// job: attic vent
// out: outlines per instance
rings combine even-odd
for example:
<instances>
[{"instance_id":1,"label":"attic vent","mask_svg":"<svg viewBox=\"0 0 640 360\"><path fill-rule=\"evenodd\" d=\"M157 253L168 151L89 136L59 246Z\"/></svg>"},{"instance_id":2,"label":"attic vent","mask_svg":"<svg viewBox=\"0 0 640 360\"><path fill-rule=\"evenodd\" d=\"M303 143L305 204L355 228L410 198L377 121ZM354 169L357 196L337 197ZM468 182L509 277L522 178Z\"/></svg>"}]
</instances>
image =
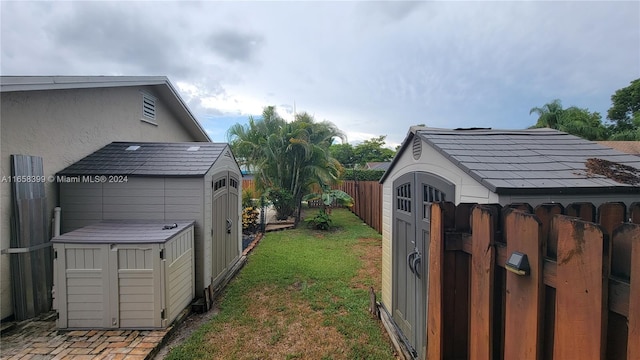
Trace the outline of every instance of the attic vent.
<instances>
[{"instance_id":1,"label":"attic vent","mask_svg":"<svg viewBox=\"0 0 640 360\"><path fill-rule=\"evenodd\" d=\"M133 145L128 147L124 150L129 151L135 151L139 149L140 147L141 146Z\"/></svg>"},{"instance_id":2,"label":"attic vent","mask_svg":"<svg viewBox=\"0 0 640 360\"><path fill-rule=\"evenodd\" d=\"M142 113L144 118L151 120L155 120L156 118L156 99L152 96L148 94L144 93L142 95L143 99L142 100Z\"/></svg>"},{"instance_id":3,"label":"attic vent","mask_svg":"<svg viewBox=\"0 0 640 360\"><path fill-rule=\"evenodd\" d=\"M417 136L414 136L413 141L412 147L413 153L413 158L416 160L420 159L422 150L422 143L421 139Z\"/></svg>"},{"instance_id":4,"label":"attic vent","mask_svg":"<svg viewBox=\"0 0 640 360\"><path fill-rule=\"evenodd\" d=\"M226 151L224 155L228 157L231 157L231 155L230 151Z\"/></svg>"},{"instance_id":5,"label":"attic vent","mask_svg":"<svg viewBox=\"0 0 640 360\"><path fill-rule=\"evenodd\" d=\"M187 151L198 151L200 148L200 146L192 146L188 148Z\"/></svg>"}]
</instances>

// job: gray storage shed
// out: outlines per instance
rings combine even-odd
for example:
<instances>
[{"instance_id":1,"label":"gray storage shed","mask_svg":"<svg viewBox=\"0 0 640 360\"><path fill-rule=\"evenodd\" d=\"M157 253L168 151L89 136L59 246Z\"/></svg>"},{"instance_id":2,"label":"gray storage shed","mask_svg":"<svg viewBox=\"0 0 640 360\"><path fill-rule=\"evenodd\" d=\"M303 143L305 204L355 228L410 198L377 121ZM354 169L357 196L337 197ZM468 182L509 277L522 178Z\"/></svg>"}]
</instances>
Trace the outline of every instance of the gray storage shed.
<instances>
[{"instance_id":1,"label":"gray storage shed","mask_svg":"<svg viewBox=\"0 0 640 360\"><path fill-rule=\"evenodd\" d=\"M171 223L156 221L102 221L52 238L54 253L54 309L58 311L57 328L136 328L141 329L167 327L194 298L194 221L178 221Z\"/></svg>"},{"instance_id":2,"label":"gray storage shed","mask_svg":"<svg viewBox=\"0 0 640 360\"><path fill-rule=\"evenodd\" d=\"M440 201L449 201L455 203L495 203L503 205L514 203L528 203L533 206L554 202L564 204L587 201L597 205L606 202L620 201L628 205L640 200L640 158L552 129L503 130L481 129L441 129L415 126L411 128L395 158L381 180L383 187L382 231L382 303L419 358L424 358L426 342L426 309L429 275L426 270L430 237L430 203Z\"/></svg>"},{"instance_id":3,"label":"gray storage shed","mask_svg":"<svg viewBox=\"0 0 640 360\"><path fill-rule=\"evenodd\" d=\"M201 297L206 287L219 285L240 258L242 242L241 223L241 172L228 144L202 142L180 143L113 142L56 174L60 189L61 227L63 233L105 220L195 220L194 233L195 280L196 297Z\"/></svg>"}]
</instances>

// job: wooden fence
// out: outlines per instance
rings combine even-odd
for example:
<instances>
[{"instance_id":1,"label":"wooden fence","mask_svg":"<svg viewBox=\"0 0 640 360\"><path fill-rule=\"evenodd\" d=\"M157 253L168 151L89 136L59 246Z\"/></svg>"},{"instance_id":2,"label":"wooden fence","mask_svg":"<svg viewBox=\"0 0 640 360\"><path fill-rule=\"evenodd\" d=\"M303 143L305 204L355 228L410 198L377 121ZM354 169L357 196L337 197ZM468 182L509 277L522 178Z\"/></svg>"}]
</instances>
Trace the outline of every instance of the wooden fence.
<instances>
[{"instance_id":1,"label":"wooden fence","mask_svg":"<svg viewBox=\"0 0 640 360\"><path fill-rule=\"evenodd\" d=\"M242 189L243 191L250 190L254 192L255 194L255 180L251 180L243 179L242 182Z\"/></svg>"},{"instance_id":2,"label":"wooden fence","mask_svg":"<svg viewBox=\"0 0 640 360\"><path fill-rule=\"evenodd\" d=\"M376 181L343 181L339 186L333 187L348 193L354 200L354 205L351 210L355 214L367 224L373 228L380 234L382 231L382 184Z\"/></svg>"},{"instance_id":3,"label":"wooden fence","mask_svg":"<svg viewBox=\"0 0 640 360\"><path fill-rule=\"evenodd\" d=\"M640 203L635 203L627 209L623 203L606 203L597 209L590 203L571 204L565 208L558 204L545 204L532 209L527 203L502 208L498 205L485 205L441 203L432 205L427 316L427 359L640 359L640 224ZM505 270L505 263L514 251L527 254L531 272L524 276Z\"/></svg>"}]
</instances>

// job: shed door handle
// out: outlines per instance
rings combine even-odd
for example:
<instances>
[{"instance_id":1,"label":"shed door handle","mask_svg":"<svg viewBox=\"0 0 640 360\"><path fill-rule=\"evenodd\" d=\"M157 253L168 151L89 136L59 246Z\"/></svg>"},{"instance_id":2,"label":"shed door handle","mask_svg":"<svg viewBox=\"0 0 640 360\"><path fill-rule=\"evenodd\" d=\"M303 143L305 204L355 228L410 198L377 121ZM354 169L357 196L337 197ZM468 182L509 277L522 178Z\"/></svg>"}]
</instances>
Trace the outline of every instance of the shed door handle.
<instances>
[{"instance_id":1,"label":"shed door handle","mask_svg":"<svg viewBox=\"0 0 640 360\"><path fill-rule=\"evenodd\" d=\"M418 278L421 278L421 274L420 271L419 266L421 262L421 256L419 252L418 252L414 258L413 261L413 270L415 274Z\"/></svg>"},{"instance_id":2,"label":"shed door handle","mask_svg":"<svg viewBox=\"0 0 640 360\"><path fill-rule=\"evenodd\" d=\"M227 234L231 234L232 222L233 221L229 218L227 218L226 221L226 230Z\"/></svg>"},{"instance_id":3,"label":"shed door handle","mask_svg":"<svg viewBox=\"0 0 640 360\"><path fill-rule=\"evenodd\" d=\"M407 256L407 262L411 272L415 274L414 263L414 257L420 253L416 250L415 250Z\"/></svg>"}]
</instances>

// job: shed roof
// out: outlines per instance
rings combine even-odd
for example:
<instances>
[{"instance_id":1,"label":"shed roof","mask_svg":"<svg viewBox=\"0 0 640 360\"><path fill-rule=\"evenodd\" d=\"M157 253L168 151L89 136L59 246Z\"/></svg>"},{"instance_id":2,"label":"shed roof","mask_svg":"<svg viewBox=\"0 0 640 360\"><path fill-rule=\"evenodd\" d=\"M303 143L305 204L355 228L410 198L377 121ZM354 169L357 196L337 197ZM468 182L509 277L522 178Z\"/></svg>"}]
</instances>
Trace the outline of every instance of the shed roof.
<instances>
[{"instance_id":1,"label":"shed roof","mask_svg":"<svg viewBox=\"0 0 640 360\"><path fill-rule=\"evenodd\" d=\"M97 176L106 175L168 176L185 177L196 177L205 175L221 155L233 156L226 143L193 142L179 143L135 142L113 142L64 169L56 175L63 176Z\"/></svg>"},{"instance_id":2,"label":"shed roof","mask_svg":"<svg viewBox=\"0 0 640 360\"><path fill-rule=\"evenodd\" d=\"M102 244L107 243L111 244L152 243L163 243L173 238L182 231L195 223L194 221L138 221L112 220L110 221L104 221L94 224L54 237L50 242L57 243L71 243Z\"/></svg>"},{"instance_id":3,"label":"shed roof","mask_svg":"<svg viewBox=\"0 0 640 360\"><path fill-rule=\"evenodd\" d=\"M579 193L634 192L640 191L640 159L636 157L563 132L551 129L504 130L480 129L442 129L422 127L412 127L392 165L380 181L383 182L393 168L397 159L416 135L450 161L493 192L501 194L516 193Z\"/></svg>"}]
</instances>

